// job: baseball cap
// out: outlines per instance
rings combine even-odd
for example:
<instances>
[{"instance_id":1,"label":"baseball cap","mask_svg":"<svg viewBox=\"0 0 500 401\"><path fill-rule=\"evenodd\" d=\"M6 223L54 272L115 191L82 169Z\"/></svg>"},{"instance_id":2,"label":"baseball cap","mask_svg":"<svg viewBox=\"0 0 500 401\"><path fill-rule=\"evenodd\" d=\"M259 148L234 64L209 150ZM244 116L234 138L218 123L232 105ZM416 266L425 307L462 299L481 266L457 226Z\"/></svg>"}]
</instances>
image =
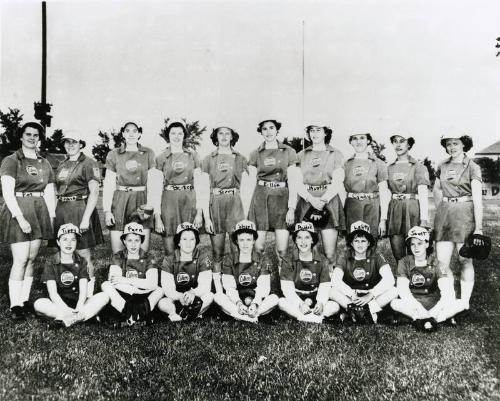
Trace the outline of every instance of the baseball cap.
<instances>
[{"instance_id":1,"label":"baseball cap","mask_svg":"<svg viewBox=\"0 0 500 401\"><path fill-rule=\"evenodd\" d=\"M255 223L249 220L242 220L236 224L235 228L231 235L231 238L234 244L235 243L237 242L237 236L241 233L246 232L244 233L249 233L253 235L254 239L257 239L258 235Z\"/></svg>"},{"instance_id":2,"label":"baseball cap","mask_svg":"<svg viewBox=\"0 0 500 401\"><path fill-rule=\"evenodd\" d=\"M125 225L123 233L120 237L120 238L123 242L125 238L128 234L136 234L140 236L141 236L141 242L143 242L145 237L144 229L142 225L138 223L134 222L132 222Z\"/></svg>"},{"instance_id":3,"label":"baseball cap","mask_svg":"<svg viewBox=\"0 0 500 401\"><path fill-rule=\"evenodd\" d=\"M67 234L72 233L76 234L77 237L81 237L81 235L80 231L78 227L71 223L67 223L60 226L57 233L57 239L58 239L63 235Z\"/></svg>"},{"instance_id":4,"label":"baseball cap","mask_svg":"<svg viewBox=\"0 0 500 401\"><path fill-rule=\"evenodd\" d=\"M426 228L418 226L414 226L408 231L408 235L407 236L406 241L408 241L412 238L416 238L428 242L430 241L430 233Z\"/></svg>"}]
</instances>

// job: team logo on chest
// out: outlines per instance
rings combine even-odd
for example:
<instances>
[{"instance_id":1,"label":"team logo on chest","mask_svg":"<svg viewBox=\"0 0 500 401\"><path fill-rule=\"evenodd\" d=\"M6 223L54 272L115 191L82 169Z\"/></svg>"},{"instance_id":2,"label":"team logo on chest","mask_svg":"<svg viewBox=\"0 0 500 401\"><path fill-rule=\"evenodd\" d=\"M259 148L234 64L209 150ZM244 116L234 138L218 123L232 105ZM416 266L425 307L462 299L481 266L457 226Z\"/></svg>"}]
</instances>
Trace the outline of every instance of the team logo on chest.
<instances>
[{"instance_id":1,"label":"team logo on chest","mask_svg":"<svg viewBox=\"0 0 500 401\"><path fill-rule=\"evenodd\" d=\"M316 157L311 160L310 165L313 167L318 167L321 163L321 158Z\"/></svg>"},{"instance_id":2,"label":"team logo on chest","mask_svg":"<svg viewBox=\"0 0 500 401\"><path fill-rule=\"evenodd\" d=\"M190 280L190 275L184 272L181 272L177 274L177 283L181 284L185 284L189 282Z\"/></svg>"},{"instance_id":3,"label":"team logo on chest","mask_svg":"<svg viewBox=\"0 0 500 401\"><path fill-rule=\"evenodd\" d=\"M184 171L185 167L185 163L182 161L177 161L172 164L173 169L176 173L180 173Z\"/></svg>"},{"instance_id":4,"label":"team logo on chest","mask_svg":"<svg viewBox=\"0 0 500 401\"><path fill-rule=\"evenodd\" d=\"M404 173L397 172L399 173L394 173L393 175L393 179L394 181L398 181L405 180L406 176L406 174Z\"/></svg>"},{"instance_id":5,"label":"team logo on chest","mask_svg":"<svg viewBox=\"0 0 500 401\"><path fill-rule=\"evenodd\" d=\"M59 172L58 177L58 179L61 180L65 180L67 179L69 174L69 170L65 168L64 168Z\"/></svg>"},{"instance_id":6,"label":"team logo on chest","mask_svg":"<svg viewBox=\"0 0 500 401\"><path fill-rule=\"evenodd\" d=\"M311 282L313 277L313 273L308 269L302 269L300 272L300 277L301 281L305 283L309 283Z\"/></svg>"},{"instance_id":7,"label":"team logo on chest","mask_svg":"<svg viewBox=\"0 0 500 401\"><path fill-rule=\"evenodd\" d=\"M39 174L39 172L37 168L31 165L27 165L26 168L26 172L31 176L38 176Z\"/></svg>"},{"instance_id":8,"label":"team logo on chest","mask_svg":"<svg viewBox=\"0 0 500 401\"><path fill-rule=\"evenodd\" d=\"M445 179L448 181L450 181L454 180L457 176L457 172L454 170L448 170L445 175Z\"/></svg>"},{"instance_id":9,"label":"team logo on chest","mask_svg":"<svg viewBox=\"0 0 500 401\"><path fill-rule=\"evenodd\" d=\"M240 273L238 280L240 285L245 286L246 286L250 285L252 281L252 277L247 273L242 273L241 275Z\"/></svg>"},{"instance_id":10,"label":"team logo on chest","mask_svg":"<svg viewBox=\"0 0 500 401\"><path fill-rule=\"evenodd\" d=\"M367 273L363 268L359 268L359 267L354 269L353 274L354 279L358 281L363 281L365 278Z\"/></svg>"},{"instance_id":11,"label":"team logo on chest","mask_svg":"<svg viewBox=\"0 0 500 401\"><path fill-rule=\"evenodd\" d=\"M138 278L139 275L137 270L133 269L131 269L126 271L126 277L129 278Z\"/></svg>"},{"instance_id":12,"label":"team logo on chest","mask_svg":"<svg viewBox=\"0 0 500 401\"><path fill-rule=\"evenodd\" d=\"M136 172L138 168L139 165L136 160L128 160L125 164L127 171L132 172Z\"/></svg>"},{"instance_id":13,"label":"team logo on chest","mask_svg":"<svg viewBox=\"0 0 500 401\"><path fill-rule=\"evenodd\" d=\"M71 285L74 281L75 277L72 272L68 271L63 271L60 276L60 280L63 285L67 286Z\"/></svg>"},{"instance_id":14,"label":"team logo on chest","mask_svg":"<svg viewBox=\"0 0 500 401\"><path fill-rule=\"evenodd\" d=\"M230 168L230 167L229 163L225 162L220 162L218 166L218 170L222 172L227 172Z\"/></svg>"},{"instance_id":15,"label":"team logo on chest","mask_svg":"<svg viewBox=\"0 0 500 401\"><path fill-rule=\"evenodd\" d=\"M272 167L276 165L276 159L273 157L268 157L264 159L264 166L268 167Z\"/></svg>"},{"instance_id":16,"label":"team logo on chest","mask_svg":"<svg viewBox=\"0 0 500 401\"><path fill-rule=\"evenodd\" d=\"M415 273L414 275L413 273L411 280L411 284L416 287L422 287L425 283L426 280L424 276L423 275L419 273Z\"/></svg>"},{"instance_id":17,"label":"team logo on chest","mask_svg":"<svg viewBox=\"0 0 500 401\"><path fill-rule=\"evenodd\" d=\"M368 171L367 170L365 167L361 166L356 166L355 168L354 166L353 172L354 176L361 176L366 175Z\"/></svg>"}]
</instances>

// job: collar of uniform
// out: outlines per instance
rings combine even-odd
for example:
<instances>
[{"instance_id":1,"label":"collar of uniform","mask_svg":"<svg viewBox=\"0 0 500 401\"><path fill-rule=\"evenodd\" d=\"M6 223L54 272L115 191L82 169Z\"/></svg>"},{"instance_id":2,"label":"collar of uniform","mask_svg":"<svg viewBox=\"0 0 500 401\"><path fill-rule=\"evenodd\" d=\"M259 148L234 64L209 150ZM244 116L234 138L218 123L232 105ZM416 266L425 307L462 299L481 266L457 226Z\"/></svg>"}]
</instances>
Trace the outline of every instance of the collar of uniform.
<instances>
[{"instance_id":1,"label":"collar of uniform","mask_svg":"<svg viewBox=\"0 0 500 401\"><path fill-rule=\"evenodd\" d=\"M377 158L374 154L370 153L368 153L368 155L367 159L374 161L378 160L377 159ZM348 159L347 160L349 161L355 159L355 154L354 154ZM361 160L363 160L362 158Z\"/></svg>"},{"instance_id":2,"label":"collar of uniform","mask_svg":"<svg viewBox=\"0 0 500 401\"><path fill-rule=\"evenodd\" d=\"M349 247L347 251L347 255L349 259L354 260L355 260L355 251L351 248ZM371 247L367 250L366 255L366 259L370 258L374 255L375 251L376 250L372 247Z\"/></svg>"},{"instance_id":3,"label":"collar of uniform","mask_svg":"<svg viewBox=\"0 0 500 401\"><path fill-rule=\"evenodd\" d=\"M431 265L432 266L437 266L437 260L434 256L433 254L427 257L427 266ZM415 262L415 258L411 256L410 261L410 270L412 270L416 268Z\"/></svg>"},{"instance_id":4,"label":"collar of uniform","mask_svg":"<svg viewBox=\"0 0 500 401\"><path fill-rule=\"evenodd\" d=\"M22 147L15 152L16 156L18 159L22 159L26 158L22 150ZM37 159L41 159L42 157L39 152L39 151L35 149L35 152Z\"/></svg>"},{"instance_id":5,"label":"collar of uniform","mask_svg":"<svg viewBox=\"0 0 500 401\"><path fill-rule=\"evenodd\" d=\"M73 263L81 263L82 261L82 257L75 251L72 256L73 260ZM62 264L61 261L60 252L56 252L54 255L53 260L54 260L54 264L58 264L58 265Z\"/></svg>"},{"instance_id":6,"label":"collar of uniform","mask_svg":"<svg viewBox=\"0 0 500 401\"><path fill-rule=\"evenodd\" d=\"M123 142L118 149L118 153L123 154L121 153L125 153L126 149L126 145L125 142ZM144 152L144 147L139 143L137 143L137 147L139 152Z\"/></svg>"},{"instance_id":7,"label":"collar of uniform","mask_svg":"<svg viewBox=\"0 0 500 401\"><path fill-rule=\"evenodd\" d=\"M86 159L86 157L83 152L80 152L80 154L77 160L77 162L80 162ZM65 161L69 160L69 156L67 155L65 159Z\"/></svg>"},{"instance_id":8,"label":"collar of uniform","mask_svg":"<svg viewBox=\"0 0 500 401\"><path fill-rule=\"evenodd\" d=\"M464 153L464 157L462 161L462 163L465 167L469 162L469 159L467 155L465 154ZM452 160L451 156L445 160L446 165L447 164L451 163Z\"/></svg>"},{"instance_id":9,"label":"collar of uniform","mask_svg":"<svg viewBox=\"0 0 500 401\"><path fill-rule=\"evenodd\" d=\"M280 149L286 149L287 147L288 146L284 144L278 140L277 141L277 148ZM259 145L258 150L260 152L266 149L265 145L265 141Z\"/></svg>"},{"instance_id":10,"label":"collar of uniform","mask_svg":"<svg viewBox=\"0 0 500 401\"><path fill-rule=\"evenodd\" d=\"M180 250L178 247L174 252L174 259L176 262L180 262L181 261L180 258L181 255ZM198 246L196 246L194 252L193 250L192 259L193 261L197 260L199 257L199 251L200 253Z\"/></svg>"},{"instance_id":11,"label":"collar of uniform","mask_svg":"<svg viewBox=\"0 0 500 401\"><path fill-rule=\"evenodd\" d=\"M212 157L216 157L219 154L218 149L217 147L215 150L210 153L211 158ZM237 153L233 148L232 146L231 149L232 154L237 155Z\"/></svg>"},{"instance_id":12,"label":"collar of uniform","mask_svg":"<svg viewBox=\"0 0 500 401\"><path fill-rule=\"evenodd\" d=\"M312 252L312 261L320 262L323 260L322 255L316 248L317 247L313 247ZM300 261L299 254L298 250L294 248L292 256L294 261Z\"/></svg>"},{"instance_id":13,"label":"collar of uniform","mask_svg":"<svg viewBox=\"0 0 500 401\"><path fill-rule=\"evenodd\" d=\"M332 146L330 144L326 144L325 150L331 153L334 152L335 152L336 149ZM305 152L313 151L313 147L312 145L304 149L304 153Z\"/></svg>"},{"instance_id":14,"label":"collar of uniform","mask_svg":"<svg viewBox=\"0 0 500 401\"><path fill-rule=\"evenodd\" d=\"M169 147L165 149L164 153L166 158L169 158L173 153L170 147ZM192 153L192 151L191 149L187 149L183 148L183 152L188 153Z\"/></svg>"},{"instance_id":15,"label":"collar of uniform","mask_svg":"<svg viewBox=\"0 0 500 401\"><path fill-rule=\"evenodd\" d=\"M416 164L417 162L417 160L410 155L408 155L408 163L412 164ZM396 159L398 158L396 158L393 163L389 164L391 165L395 165L398 160Z\"/></svg>"},{"instance_id":16,"label":"collar of uniform","mask_svg":"<svg viewBox=\"0 0 500 401\"><path fill-rule=\"evenodd\" d=\"M262 257L261 256L257 251L253 250L252 252L251 261L250 263L254 263L255 262L259 263L260 262ZM233 265L235 266L240 263L239 260L239 251L240 250L236 251L234 256L233 259Z\"/></svg>"},{"instance_id":17,"label":"collar of uniform","mask_svg":"<svg viewBox=\"0 0 500 401\"><path fill-rule=\"evenodd\" d=\"M148 253L144 250L141 247L139 250L139 259L142 259L147 257ZM126 248L121 251L119 251L121 257L124 258L128 258L128 252Z\"/></svg>"}]
</instances>

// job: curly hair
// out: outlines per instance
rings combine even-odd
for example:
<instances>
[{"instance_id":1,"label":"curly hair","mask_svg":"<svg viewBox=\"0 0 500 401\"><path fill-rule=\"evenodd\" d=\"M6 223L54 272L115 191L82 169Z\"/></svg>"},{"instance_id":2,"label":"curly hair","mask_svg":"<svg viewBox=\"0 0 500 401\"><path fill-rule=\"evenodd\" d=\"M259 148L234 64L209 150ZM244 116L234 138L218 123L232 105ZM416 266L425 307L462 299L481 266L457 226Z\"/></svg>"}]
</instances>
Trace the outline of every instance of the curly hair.
<instances>
[{"instance_id":1,"label":"curly hair","mask_svg":"<svg viewBox=\"0 0 500 401\"><path fill-rule=\"evenodd\" d=\"M472 138L468 135L464 135L456 139L460 140L463 144L463 150L464 152L468 152L473 146L473 142ZM446 138L442 138L440 142L442 147L444 147L447 153L449 152L446 149L446 143L448 139L455 139L451 137L444 137Z\"/></svg>"},{"instance_id":2,"label":"curly hair","mask_svg":"<svg viewBox=\"0 0 500 401\"><path fill-rule=\"evenodd\" d=\"M257 132L261 133L264 123L269 122L273 123L273 124L276 128L277 131L279 131L282 125L281 123L274 119L270 119L268 120L264 120L259 123L257 128Z\"/></svg>"},{"instance_id":3,"label":"curly hair","mask_svg":"<svg viewBox=\"0 0 500 401\"><path fill-rule=\"evenodd\" d=\"M177 122L172 122L167 128L164 134L160 134L165 140L168 143L170 143L170 137L169 139L170 132L173 128L180 127L182 130L184 134L184 141L189 134L187 130L187 129L183 123L176 121Z\"/></svg>"},{"instance_id":4,"label":"curly hair","mask_svg":"<svg viewBox=\"0 0 500 401\"><path fill-rule=\"evenodd\" d=\"M27 122L19 128L18 134L19 138L21 138L27 128L32 128L37 130L39 135L39 138L42 142L45 138L45 135L43 127L39 123L35 122Z\"/></svg>"},{"instance_id":5,"label":"curly hair","mask_svg":"<svg viewBox=\"0 0 500 401\"><path fill-rule=\"evenodd\" d=\"M231 131L231 135L230 146L233 147L235 146L239 139L239 134L231 128L227 127L218 127L214 129L213 129L209 139L211 139L214 146L219 146L218 139L217 137L219 129L223 128L227 128Z\"/></svg>"},{"instance_id":6,"label":"curly hair","mask_svg":"<svg viewBox=\"0 0 500 401\"><path fill-rule=\"evenodd\" d=\"M390 142L393 143L396 137L399 136L406 139L408 146L408 150L412 149L412 148L415 143L415 139L412 137L405 138L404 136L397 134L390 136Z\"/></svg>"},{"instance_id":7,"label":"curly hair","mask_svg":"<svg viewBox=\"0 0 500 401\"><path fill-rule=\"evenodd\" d=\"M373 141L373 139L370 133L367 133L363 134L351 134L349 137L349 143L353 142L352 141L353 136L360 135L364 135L366 136L368 141L368 145L370 145Z\"/></svg>"},{"instance_id":8,"label":"curly hair","mask_svg":"<svg viewBox=\"0 0 500 401\"><path fill-rule=\"evenodd\" d=\"M120 133L123 134L125 130L125 128L129 125L133 125L137 128L138 132L142 134L142 127L139 127L137 123L130 121L128 122L126 122L120 129Z\"/></svg>"},{"instance_id":9,"label":"curly hair","mask_svg":"<svg viewBox=\"0 0 500 401\"><path fill-rule=\"evenodd\" d=\"M325 135L325 136L324 140L325 144L329 144L331 140L333 132L333 131L330 127L324 126L320 128L323 128ZM310 131L313 126L314 128L314 125L311 125L307 126L305 130L306 130L307 139L310 141Z\"/></svg>"}]
</instances>

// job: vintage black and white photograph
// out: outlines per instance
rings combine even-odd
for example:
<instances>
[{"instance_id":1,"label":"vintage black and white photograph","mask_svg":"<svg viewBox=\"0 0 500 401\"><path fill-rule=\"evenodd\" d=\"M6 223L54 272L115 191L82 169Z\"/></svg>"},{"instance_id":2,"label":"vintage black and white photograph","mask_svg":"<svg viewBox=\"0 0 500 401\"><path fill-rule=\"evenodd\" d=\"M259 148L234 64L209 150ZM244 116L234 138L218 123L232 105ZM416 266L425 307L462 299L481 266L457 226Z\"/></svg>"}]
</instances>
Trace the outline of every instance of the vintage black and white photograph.
<instances>
[{"instance_id":1,"label":"vintage black and white photograph","mask_svg":"<svg viewBox=\"0 0 500 401\"><path fill-rule=\"evenodd\" d=\"M162 0L0 0L0 400L212 400L500 400L500 5L499 1L361 0Z\"/></svg>"}]
</instances>

